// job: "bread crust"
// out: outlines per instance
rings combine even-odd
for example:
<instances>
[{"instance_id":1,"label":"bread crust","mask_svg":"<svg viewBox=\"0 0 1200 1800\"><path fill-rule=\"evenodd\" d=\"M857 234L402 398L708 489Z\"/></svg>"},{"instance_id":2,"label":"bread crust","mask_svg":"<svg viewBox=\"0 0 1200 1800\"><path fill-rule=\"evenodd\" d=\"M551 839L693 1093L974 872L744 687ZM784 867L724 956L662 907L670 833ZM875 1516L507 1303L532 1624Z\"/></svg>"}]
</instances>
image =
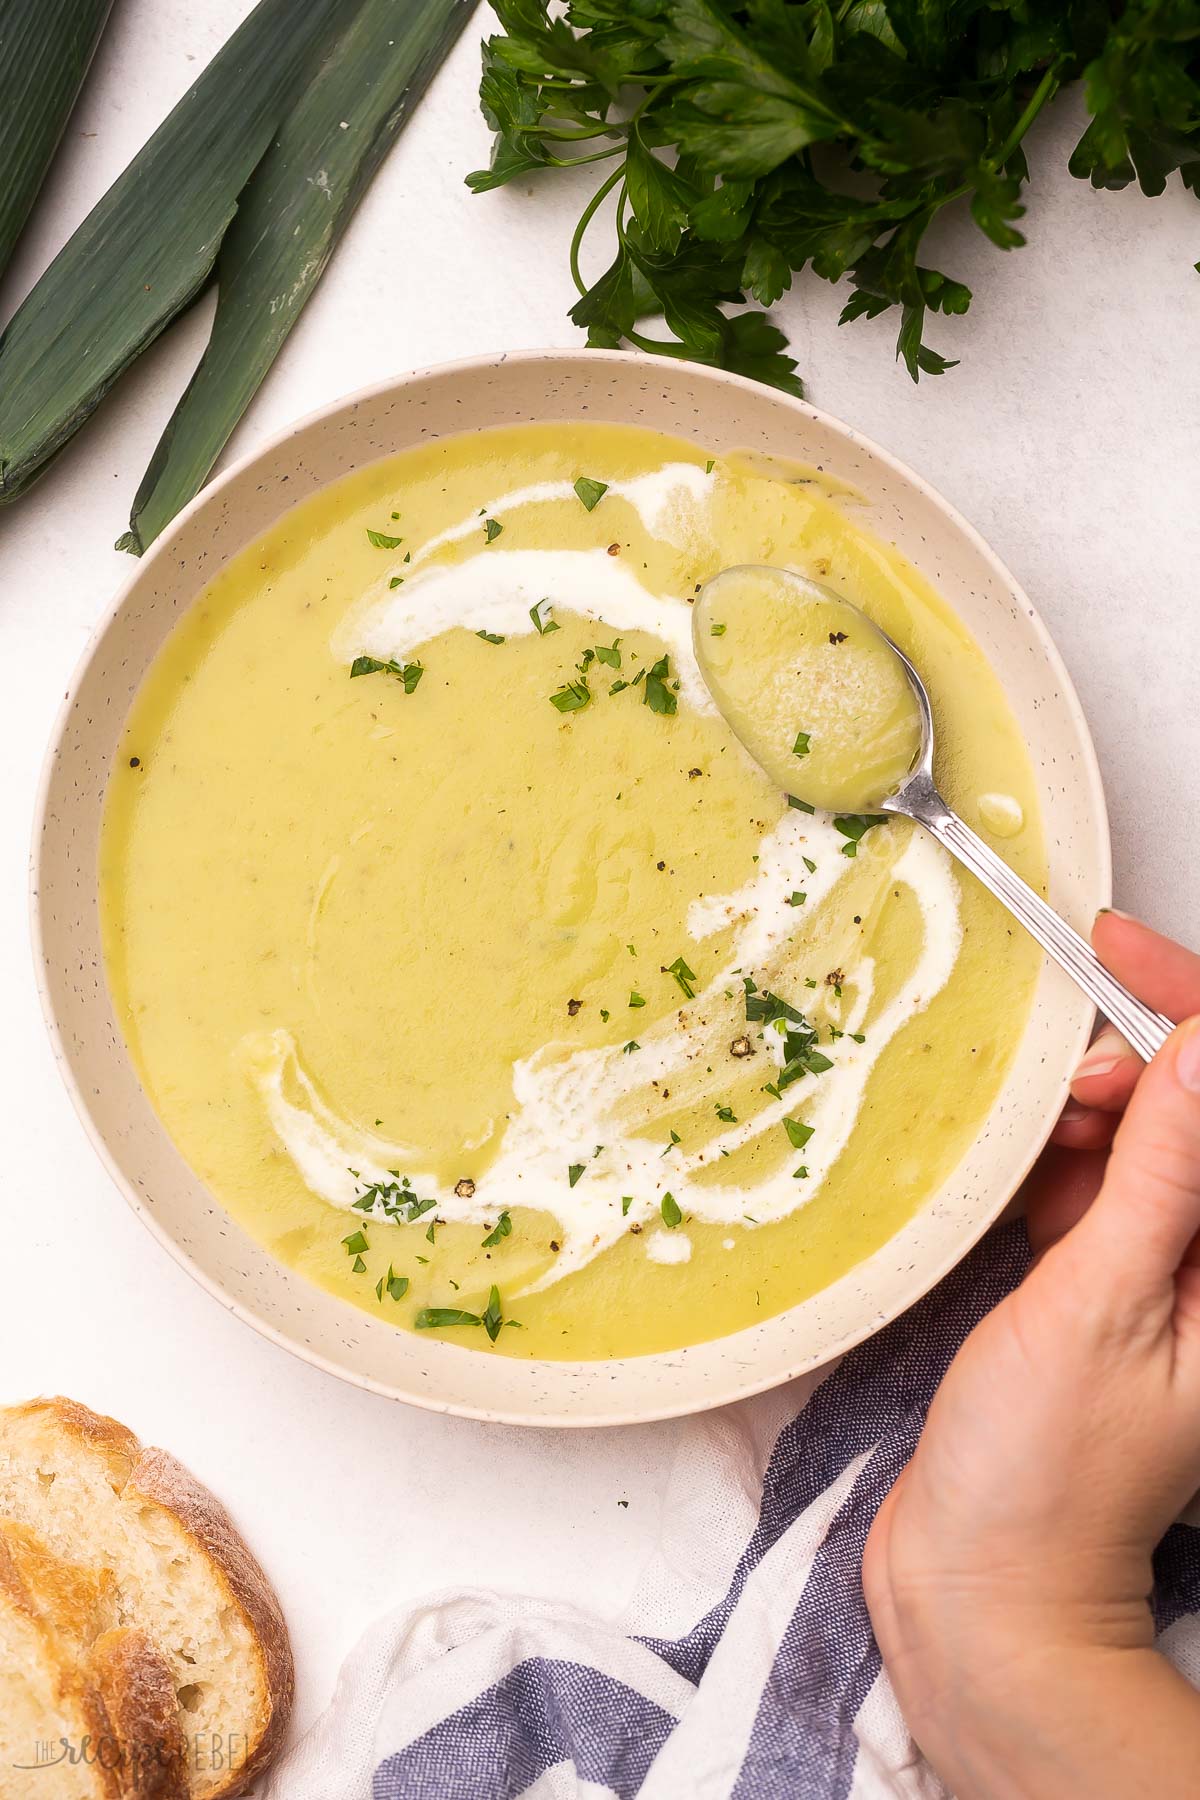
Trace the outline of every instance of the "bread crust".
<instances>
[{"instance_id":1,"label":"bread crust","mask_svg":"<svg viewBox=\"0 0 1200 1800\"><path fill-rule=\"evenodd\" d=\"M122 1800L190 1800L191 1784L186 1761L187 1748L171 1671L149 1635L136 1627L120 1627L100 1635L92 1649L88 1664L109 1720L111 1734L123 1757L117 1773Z\"/></svg>"},{"instance_id":2,"label":"bread crust","mask_svg":"<svg viewBox=\"0 0 1200 1800\"><path fill-rule=\"evenodd\" d=\"M117 1421L66 1397L53 1395L6 1409L13 1416L49 1419L66 1438L74 1437L104 1458L107 1478L116 1494L134 1496L169 1513L205 1555L217 1579L246 1623L259 1659L265 1703L247 1747L246 1760L208 1791L208 1800L234 1800L245 1793L281 1749L294 1699L294 1663L286 1623L272 1586L219 1500L166 1450L143 1446L133 1433ZM174 1800L191 1792L188 1786L145 1791L156 1800ZM154 1707L145 1669L140 1705ZM127 1645L119 1654L132 1658L133 1650Z\"/></svg>"},{"instance_id":3,"label":"bread crust","mask_svg":"<svg viewBox=\"0 0 1200 1800\"><path fill-rule=\"evenodd\" d=\"M219 1500L167 1451L151 1448L140 1451L127 1484L142 1498L166 1508L205 1551L227 1586L231 1600L247 1618L260 1657L267 1700L266 1716L261 1720L256 1744L250 1746L247 1760L230 1780L213 1791L213 1800L232 1800L245 1792L281 1749L294 1698L294 1662L286 1623L273 1588Z\"/></svg>"},{"instance_id":4,"label":"bread crust","mask_svg":"<svg viewBox=\"0 0 1200 1800\"><path fill-rule=\"evenodd\" d=\"M87 1735L95 1746L102 1746L112 1742L112 1726L104 1701L88 1670L81 1668L63 1640L63 1625L77 1641L86 1638L91 1620L88 1609L96 1599L101 1583L87 1580L86 1573L51 1557L34 1532L11 1521L0 1519L0 1600L23 1617L42 1649L48 1674L57 1686L58 1698L69 1718L78 1719L81 1737ZM94 1793L106 1800L122 1800L119 1773L105 1757L99 1757L89 1764L89 1777ZM51 1577L48 1592L44 1598L30 1580L41 1563Z\"/></svg>"}]
</instances>

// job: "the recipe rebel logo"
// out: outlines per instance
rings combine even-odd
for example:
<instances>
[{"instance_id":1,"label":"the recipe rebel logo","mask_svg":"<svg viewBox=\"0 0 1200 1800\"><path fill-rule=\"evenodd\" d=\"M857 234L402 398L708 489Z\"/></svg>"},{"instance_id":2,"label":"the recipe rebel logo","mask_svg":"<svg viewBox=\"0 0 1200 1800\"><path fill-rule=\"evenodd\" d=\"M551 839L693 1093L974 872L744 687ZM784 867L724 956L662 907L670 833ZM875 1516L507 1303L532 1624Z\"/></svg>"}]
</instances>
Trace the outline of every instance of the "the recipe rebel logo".
<instances>
[{"instance_id":1,"label":"the recipe rebel logo","mask_svg":"<svg viewBox=\"0 0 1200 1800\"><path fill-rule=\"evenodd\" d=\"M83 1765L127 1772L135 1792L143 1785L142 1778L152 1769L180 1766L193 1773L236 1774L244 1768L248 1753L247 1737L242 1733L205 1732L193 1734L182 1741L122 1738L112 1734L85 1734L77 1739L68 1736L36 1741L29 1761L13 1761L12 1768L26 1772L36 1772L66 1765Z\"/></svg>"}]
</instances>

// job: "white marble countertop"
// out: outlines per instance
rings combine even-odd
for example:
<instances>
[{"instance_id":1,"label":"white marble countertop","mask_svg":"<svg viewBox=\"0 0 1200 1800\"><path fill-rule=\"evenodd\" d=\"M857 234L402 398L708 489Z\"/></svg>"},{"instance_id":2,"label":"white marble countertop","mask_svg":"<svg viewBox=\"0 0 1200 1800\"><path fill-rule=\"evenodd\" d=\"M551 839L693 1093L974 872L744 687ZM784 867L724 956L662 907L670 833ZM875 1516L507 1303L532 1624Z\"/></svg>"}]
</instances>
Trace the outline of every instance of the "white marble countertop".
<instances>
[{"instance_id":1,"label":"white marble countertop","mask_svg":"<svg viewBox=\"0 0 1200 1800\"><path fill-rule=\"evenodd\" d=\"M278 1585L297 1645L299 1726L326 1703L340 1659L373 1617L430 1587L472 1582L579 1600L613 1613L627 1598L655 1533L666 1482L688 1424L558 1436L427 1416L357 1391L296 1361L223 1312L163 1254L122 1203L87 1144L53 1066L34 996L26 918L26 860L35 786L53 715L85 639L130 568L111 548L160 430L200 351L209 310L202 305L141 360L45 481L0 518L0 1109L6 1149L0 1216L0 1401L60 1390L111 1413L180 1456L226 1500ZM1060 112L1037 129L1026 249L1002 255L959 217L939 237L944 264L978 289L967 320L936 322L932 341L963 365L916 388L891 360L892 320L836 329L840 295L809 279L780 307L812 401L873 436L928 477L982 530L1036 600L1072 671L1097 740L1114 826L1117 901L1200 943L1200 889L1193 846L1200 838L1200 287L1196 201L1175 188L1161 199L1094 193L1065 173L1074 120ZM577 344L565 250L586 184L471 198L461 176L487 158L488 135L474 103L481 18L466 34L371 190L329 273L230 448L238 455L317 404L400 370L500 348ZM0 321L245 12L248 0L121 0L21 256L0 291Z\"/></svg>"}]
</instances>

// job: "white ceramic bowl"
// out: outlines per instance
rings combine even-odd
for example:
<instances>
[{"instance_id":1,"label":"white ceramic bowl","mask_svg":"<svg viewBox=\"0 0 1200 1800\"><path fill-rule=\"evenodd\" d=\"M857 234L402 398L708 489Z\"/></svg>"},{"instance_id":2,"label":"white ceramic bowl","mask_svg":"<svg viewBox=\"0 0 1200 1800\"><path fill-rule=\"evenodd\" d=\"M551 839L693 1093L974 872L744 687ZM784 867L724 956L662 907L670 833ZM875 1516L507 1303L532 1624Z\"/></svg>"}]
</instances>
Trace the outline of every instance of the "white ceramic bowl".
<instances>
[{"instance_id":1,"label":"white ceramic bowl","mask_svg":"<svg viewBox=\"0 0 1200 1800\"><path fill-rule=\"evenodd\" d=\"M1009 1202L1047 1136L1091 1024L1091 1008L1058 970L1045 967L1015 1065L978 1139L945 1184L898 1235L828 1289L751 1329L679 1351L605 1362L530 1362L473 1351L396 1329L327 1294L276 1261L231 1219L180 1157L140 1088L115 1019L103 974L97 903L97 846L103 793L127 708L173 623L218 570L297 501L357 468L434 436L524 421L607 421L644 425L718 449L755 448L820 466L866 496L869 524L925 573L973 632L1008 692L1032 755L1047 827L1051 901L1083 932L1109 894L1110 860L1104 800L1089 733L1067 673L1027 597L972 529L914 473L837 421L768 388L688 363L582 350L497 356L405 376L325 408L217 478L144 557L85 652L50 745L35 829L33 875L35 960L48 1027L71 1097L116 1184L166 1249L239 1318L309 1361L383 1395L490 1420L566 1425L645 1421L728 1403L820 1365L902 1313L956 1263Z\"/></svg>"}]
</instances>

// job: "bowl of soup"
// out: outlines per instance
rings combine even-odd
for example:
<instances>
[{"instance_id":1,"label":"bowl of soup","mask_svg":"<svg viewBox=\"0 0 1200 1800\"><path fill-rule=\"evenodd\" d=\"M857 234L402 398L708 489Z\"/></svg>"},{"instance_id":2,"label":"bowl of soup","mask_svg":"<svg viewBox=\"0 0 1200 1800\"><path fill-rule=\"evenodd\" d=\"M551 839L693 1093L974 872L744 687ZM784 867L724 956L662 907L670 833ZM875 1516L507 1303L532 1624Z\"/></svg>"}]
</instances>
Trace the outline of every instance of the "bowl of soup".
<instances>
[{"instance_id":1,"label":"bowl of soup","mask_svg":"<svg viewBox=\"0 0 1200 1800\"><path fill-rule=\"evenodd\" d=\"M968 525L917 477L843 425L784 395L711 369L592 351L497 357L409 375L325 409L217 478L142 561L83 656L48 757L33 856L36 955L46 1017L71 1096L119 1188L167 1249L237 1315L308 1360L384 1395L489 1419L571 1425L644 1420L726 1403L819 1365L905 1310L960 1258L1009 1202L1050 1130L1091 1023L1090 1007L989 895L906 820L817 810L751 762L710 697L701 662L729 660L709 585L723 571L765 563L849 598L922 669L936 714L939 781L960 813L1082 931L1109 893L1108 835L1095 755L1068 677L1028 598ZM692 611L703 591L710 655L696 653Z\"/></svg>"}]
</instances>

